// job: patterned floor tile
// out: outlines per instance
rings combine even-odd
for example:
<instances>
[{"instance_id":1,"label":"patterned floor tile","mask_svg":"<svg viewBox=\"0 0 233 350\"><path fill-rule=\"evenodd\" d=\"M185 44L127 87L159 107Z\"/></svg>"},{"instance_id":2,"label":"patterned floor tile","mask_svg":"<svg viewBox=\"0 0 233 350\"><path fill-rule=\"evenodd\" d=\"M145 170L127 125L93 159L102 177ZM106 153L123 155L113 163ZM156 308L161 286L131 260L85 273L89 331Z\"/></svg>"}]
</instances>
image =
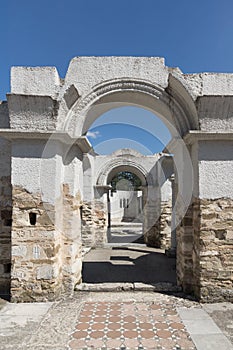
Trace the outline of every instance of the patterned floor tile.
<instances>
[{"instance_id":1,"label":"patterned floor tile","mask_svg":"<svg viewBox=\"0 0 233 350\"><path fill-rule=\"evenodd\" d=\"M73 350L77 349L81 350L92 349L110 350L108 349L130 350L134 349L139 350L157 349L166 350L173 349L190 350L195 349L194 345L190 339L186 330L173 305L169 304L164 305L159 303L121 302L98 302L94 303L86 302L83 306L79 317L79 321L74 330L71 336L71 340L68 347Z\"/></svg>"}]
</instances>

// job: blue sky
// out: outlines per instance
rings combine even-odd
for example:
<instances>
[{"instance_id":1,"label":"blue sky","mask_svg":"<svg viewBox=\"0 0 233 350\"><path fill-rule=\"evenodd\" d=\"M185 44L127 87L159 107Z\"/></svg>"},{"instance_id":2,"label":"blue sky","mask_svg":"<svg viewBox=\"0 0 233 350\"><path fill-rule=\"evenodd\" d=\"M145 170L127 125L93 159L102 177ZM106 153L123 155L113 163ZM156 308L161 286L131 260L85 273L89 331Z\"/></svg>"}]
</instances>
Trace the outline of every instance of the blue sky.
<instances>
[{"instance_id":1,"label":"blue sky","mask_svg":"<svg viewBox=\"0 0 233 350\"><path fill-rule=\"evenodd\" d=\"M1 42L0 69L0 100L6 100L5 94L10 91L9 81L10 73L10 67L15 65L32 66L56 66L61 77L64 77L70 60L73 56L90 55L122 55L145 56L164 56L168 66L179 67L184 73L209 71L222 72L233 72L233 0L198 0L194 1L182 0L119 0L115 1L107 0L42 0L38 1L20 0L1 1L1 20L0 24Z\"/></svg>"},{"instance_id":2,"label":"blue sky","mask_svg":"<svg viewBox=\"0 0 233 350\"><path fill-rule=\"evenodd\" d=\"M94 147L96 152L100 154L109 154L119 149L119 143L122 148L132 148L143 154L153 154L164 149L171 137L170 133L164 123L150 111L141 108L131 106L116 108L105 113L94 122L86 135Z\"/></svg>"}]
</instances>

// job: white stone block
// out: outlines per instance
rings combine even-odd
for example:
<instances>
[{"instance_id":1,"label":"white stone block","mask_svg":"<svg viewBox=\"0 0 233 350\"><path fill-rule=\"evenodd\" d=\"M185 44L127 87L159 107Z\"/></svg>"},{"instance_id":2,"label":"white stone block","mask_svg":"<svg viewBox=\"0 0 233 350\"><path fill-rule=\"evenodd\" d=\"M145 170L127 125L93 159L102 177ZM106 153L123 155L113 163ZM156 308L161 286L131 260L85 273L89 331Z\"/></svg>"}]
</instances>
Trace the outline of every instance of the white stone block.
<instances>
[{"instance_id":1,"label":"white stone block","mask_svg":"<svg viewBox=\"0 0 233 350\"><path fill-rule=\"evenodd\" d=\"M164 58L156 57L76 57L71 60L65 79L65 84L68 86L74 84L81 95L87 92L92 87L101 82L109 80L113 80L122 77L120 78L144 79L151 82L155 82L162 87L166 87L168 83L168 70L164 63Z\"/></svg>"},{"instance_id":2,"label":"white stone block","mask_svg":"<svg viewBox=\"0 0 233 350\"><path fill-rule=\"evenodd\" d=\"M11 67L11 93L15 94L36 95L54 96L58 91L60 84L60 79L56 67Z\"/></svg>"},{"instance_id":3,"label":"white stone block","mask_svg":"<svg viewBox=\"0 0 233 350\"><path fill-rule=\"evenodd\" d=\"M233 74L215 73L203 73L202 75L201 73L203 84L202 96L207 95L233 95Z\"/></svg>"},{"instance_id":4,"label":"white stone block","mask_svg":"<svg viewBox=\"0 0 233 350\"><path fill-rule=\"evenodd\" d=\"M12 246L12 256L15 256L26 257L27 253L27 247L23 245L19 245L21 246Z\"/></svg>"},{"instance_id":5,"label":"white stone block","mask_svg":"<svg viewBox=\"0 0 233 350\"><path fill-rule=\"evenodd\" d=\"M37 274L36 278L39 279L43 279L48 280L52 279L56 277L56 274L53 266L49 265L43 265L45 266L38 267L37 270Z\"/></svg>"}]
</instances>

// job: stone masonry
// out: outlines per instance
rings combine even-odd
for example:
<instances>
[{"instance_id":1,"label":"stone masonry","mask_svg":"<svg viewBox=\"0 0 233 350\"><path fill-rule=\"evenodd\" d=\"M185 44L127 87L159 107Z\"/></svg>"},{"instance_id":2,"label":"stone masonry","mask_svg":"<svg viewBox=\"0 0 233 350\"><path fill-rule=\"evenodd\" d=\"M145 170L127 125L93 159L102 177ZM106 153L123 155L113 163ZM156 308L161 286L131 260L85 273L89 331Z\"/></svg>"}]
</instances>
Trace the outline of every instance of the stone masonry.
<instances>
[{"instance_id":1,"label":"stone masonry","mask_svg":"<svg viewBox=\"0 0 233 350\"><path fill-rule=\"evenodd\" d=\"M145 240L148 244L169 249L169 240L176 255L176 271L177 283L185 292L194 294L197 298L206 302L227 300L233 302L233 263L232 259L233 225L233 74L209 73L185 74L178 68L167 67L162 57L75 57L70 63L65 79L61 79L55 67L13 67L11 73L11 90L5 102L0 102L0 294L10 294L13 301L55 300L64 292L72 294L75 284L82 282L82 249L86 246L99 246L107 243L108 201L111 179L120 171L130 171L141 179L143 198L143 225ZM127 105L140 107L149 110L161 118L170 132L171 140L160 154L145 157L132 150L119 150L113 154L102 156L95 153L86 135L94 121L109 110ZM172 175L172 184L167 184Z\"/></svg>"}]
</instances>

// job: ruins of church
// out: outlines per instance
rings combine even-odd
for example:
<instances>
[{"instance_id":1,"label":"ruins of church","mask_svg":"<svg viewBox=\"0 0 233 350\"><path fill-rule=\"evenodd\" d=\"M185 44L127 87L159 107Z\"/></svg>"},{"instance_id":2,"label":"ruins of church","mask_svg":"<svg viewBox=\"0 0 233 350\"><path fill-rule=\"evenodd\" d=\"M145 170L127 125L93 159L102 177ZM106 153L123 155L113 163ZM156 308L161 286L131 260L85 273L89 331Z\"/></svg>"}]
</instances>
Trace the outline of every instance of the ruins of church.
<instances>
[{"instance_id":1,"label":"ruins of church","mask_svg":"<svg viewBox=\"0 0 233 350\"><path fill-rule=\"evenodd\" d=\"M77 57L71 60L65 79L61 79L55 67L12 67L11 72L11 91L0 105L0 294L10 293L12 301L38 301L55 300L63 293L71 294L76 286L82 283L82 265L84 249L108 245L111 222L138 220L142 225L144 244L162 249L176 257L176 283L184 293L190 293L202 301L233 301L233 74L206 73L184 74L177 68L167 67L161 57ZM85 135L95 120L104 113L119 106L137 106L151 111L162 120L169 130L172 138L161 153L145 156L131 149L122 149L108 155L97 155ZM131 191L132 199L125 190L113 191L112 181L118 172L130 172L139 178L140 187Z\"/></svg>"}]
</instances>

